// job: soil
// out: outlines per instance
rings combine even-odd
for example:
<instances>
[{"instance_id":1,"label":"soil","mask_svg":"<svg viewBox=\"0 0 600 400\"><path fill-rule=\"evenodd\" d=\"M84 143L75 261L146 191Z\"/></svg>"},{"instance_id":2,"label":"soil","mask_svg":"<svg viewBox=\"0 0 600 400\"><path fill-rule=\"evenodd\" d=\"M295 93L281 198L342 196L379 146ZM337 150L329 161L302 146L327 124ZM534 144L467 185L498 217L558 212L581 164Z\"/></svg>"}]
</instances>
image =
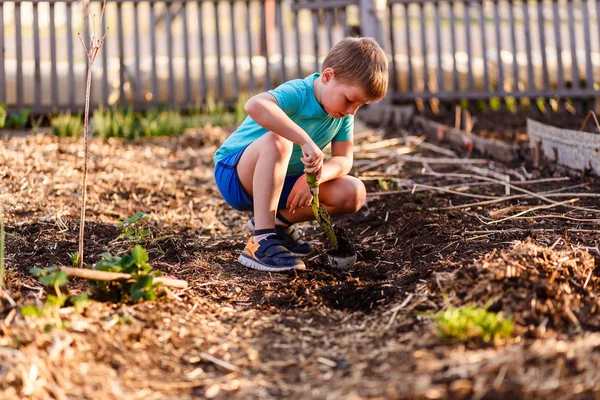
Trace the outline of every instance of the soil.
<instances>
[{"instance_id":1,"label":"soil","mask_svg":"<svg viewBox=\"0 0 600 400\"><path fill-rule=\"evenodd\" d=\"M325 399L344 398L591 398L598 395L597 375L600 362L600 271L600 225L598 201L600 178L591 176L576 179L541 170L490 163L478 166L511 176L510 196L505 196L505 185L482 179L463 165L431 163L436 154L414 149L412 155L427 157L429 162L356 159L354 173L365 181L368 193L367 204L355 214L338 219L358 257L351 271L330 269L323 244L326 240L315 222L303 224L305 238L320 251L306 260L307 270L277 274L248 270L236 261L249 235L245 227L248 216L230 209L220 197L212 179L212 154L228 132L215 127L188 132L180 138L92 141L84 261L94 264L103 252L121 254L139 243L148 251L152 267L189 283L189 289L167 292L160 300L130 305L94 302L82 312L65 307L58 316L22 317L19 307L44 302L46 290L29 272L30 268L71 264L69 253L77 251L82 153L81 141L42 135L6 139L0 149L0 199L6 220L6 274L0 308L0 398L76 398L80 399L305 398ZM475 304L511 317L516 327L511 339L490 343L444 339L438 334L433 314L448 307ZM121 237L118 220L139 211L146 213L149 235L141 239ZM73 294L86 290L86 281L71 279L67 288ZM362 132L356 141L371 142L383 138L378 132Z\"/></svg>"},{"instance_id":2,"label":"soil","mask_svg":"<svg viewBox=\"0 0 600 400\"><path fill-rule=\"evenodd\" d=\"M334 225L334 230L338 243L338 247L327 252L330 255L334 257L350 257L356 254L350 241L347 236L346 232L343 227L338 225Z\"/></svg>"}]
</instances>

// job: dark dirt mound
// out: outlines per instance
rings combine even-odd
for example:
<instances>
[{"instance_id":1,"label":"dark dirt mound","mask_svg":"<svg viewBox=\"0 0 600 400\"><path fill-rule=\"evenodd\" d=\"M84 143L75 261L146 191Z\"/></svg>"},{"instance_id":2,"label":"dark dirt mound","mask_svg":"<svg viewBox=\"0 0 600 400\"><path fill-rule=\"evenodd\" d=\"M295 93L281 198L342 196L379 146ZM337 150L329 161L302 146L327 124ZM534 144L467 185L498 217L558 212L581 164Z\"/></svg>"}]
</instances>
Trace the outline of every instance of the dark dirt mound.
<instances>
[{"instance_id":1,"label":"dark dirt mound","mask_svg":"<svg viewBox=\"0 0 600 400\"><path fill-rule=\"evenodd\" d=\"M514 321L521 327L530 330L530 334L545 333L549 329L568 334L573 333L575 329L598 331L600 314L598 292L600 282L595 258L586 250L560 250L550 247L540 246L528 241L518 243L508 251L494 251L472 266L465 267L454 273L449 281L442 285L445 295L461 303L469 303L484 304L491 301L490 310L512 315ZM439 293L438 287L432 282L431 291Z\"/></svg>"}]
</instances>

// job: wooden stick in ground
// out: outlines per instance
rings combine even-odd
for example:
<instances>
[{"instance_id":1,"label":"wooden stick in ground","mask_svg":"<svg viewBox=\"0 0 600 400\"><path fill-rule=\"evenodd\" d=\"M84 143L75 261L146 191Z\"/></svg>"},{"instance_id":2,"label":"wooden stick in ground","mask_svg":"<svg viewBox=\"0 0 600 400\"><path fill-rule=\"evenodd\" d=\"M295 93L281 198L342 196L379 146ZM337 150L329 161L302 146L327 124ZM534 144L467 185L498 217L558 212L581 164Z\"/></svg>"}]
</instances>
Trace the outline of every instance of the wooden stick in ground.
<instances>
[{"instance_id":1,"label":"wooden stick in ground","mask_svg":"<svg viewBox=\"0 0 600 400\"><path fill-rule=\"evenodd\" d=\"M460 105L457 105L455 108L455 128L456 130L460 130L461 122L461 109Z\"/></svg>"},{"instance_id":2,"label":"wooden stick in ground","mask_svg":"<svg viewBox=\"0 0 600 400\"><path fill-rule=\"evenodd\" d=\"M96 29L95 18L91 16L90 20L91 36L88 49L85 44L79 33L78 35L83 46L88 60L88 69L86 85L86 95L84 117L84 129L83 133L84 149L83 188L82 186L81 203L80 229L79 236L79 247L78 251L79 267L83 267L84 261L84 236L85 216L87 196L88 154L89 156L88 143L89 121L89 112L91 91L92 71L92 66L95 60L99 50L102 46L106 37L106 33L102 36ZM104 14L106 4L106 0L103 1L100 21L102 21ZM89 3L85 2L84 6L86 9Z\"/></svg>"},{"instance_id":3,"label":"wooden stick in ground","mask_svg":"<svg viewBox=\"0 0 600 400\"><path fill-rule=\"evenodd\" d=\"M127 281L132 279L131 274L124 273L103 271L79 268L63 267L59 269L67 274L67 276L102 281ZM159 283L165 286L175 288L184 289L188 287L187 281L164 277L155 277L152 282Z\"/></svg>"}]
</instances>

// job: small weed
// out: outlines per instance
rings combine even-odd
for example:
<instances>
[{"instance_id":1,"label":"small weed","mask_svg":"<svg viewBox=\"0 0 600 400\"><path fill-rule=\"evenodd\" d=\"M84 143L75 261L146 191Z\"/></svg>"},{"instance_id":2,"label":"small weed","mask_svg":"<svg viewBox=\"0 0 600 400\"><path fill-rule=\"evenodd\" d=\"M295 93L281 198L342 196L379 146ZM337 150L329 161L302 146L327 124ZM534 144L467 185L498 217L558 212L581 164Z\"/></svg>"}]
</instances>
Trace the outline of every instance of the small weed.
<instances>
[{"instance_id":1,"label":"small weed","mask_svg":"<svg viewBox=\"0 0 600 400\"><path fill-rule=\"evenodd\" d=\"M59 270L57 267L52 266L47 268L34 268L30 270L30 273L38 278L41 283L53 287L55 294L48 294L45 301L42 306L29 305L21 307L21 313L23 316L42 317L51 317L57 321L53 326L57 326L62 325L59 310L63 307L70 296L61 292L60 287L66 285L67 281L67 276L65 272Z\"/></svg>"},{"instance_id":2,"label":"small weed","mask_svg":"<svg viewBox=\"0 0 600 400\"><path fill-rule=\"evenodd\" d=\"M69 113L64 114L60 114L52 117L50 117L50 122L54 135L61 137L77 137L81 136L83 129L83 123L79 115L74 116Z\"/></svg>"},{"instance_id":3,"label":"small weed","mask_svg":"<svg viewBox=\"0 0 600 400\"><path fill-rule=\"evenodd\" d=\"M69 255L72 265L73 268L77 268L79 265L79 253L77 252L72 252L74 253L69 253Z\"/></svg>"},{"instance_id":4,"label":"small weed","mask_svg":"<svg viewBox=\"0 0 600 400\"><path fill-rule=\"evenodd\" d=\"M494 342L499 339L508 338L512 335L514 326L510 319L506 319L500 314L490 312L485 308L478 307L474 305L457 308L453 307L435 314L434 318L437 324L437 329L440 336L446 338L457 339L461 341L476 340L481 340L484 342Z\"/></svg>"},{"instance_id":5,"label":"small weed","mask_svg":"<svg viewBox=\"0 0 600 400\"><path fill-rule=\"evenodd\" d=\"M170 111L163 111L153 110L146 113L143 118L140 118L140 129L143 135L148 137L165 136L169 136L181 134L184 130L184 119L178 112Z\"/></svg>"},{"instance_id":6,"label":"small weed","mask_svg":"<svg viewBox=\"0 0 600 400\"><path fill-rule=\"evenodd\" d=\"M378 179L378 181L377 181L379 186L382 191L387 191L391 190L391 182L387 180L383 179Z\"/></svg>"},{"instance_id":7,"label":"small weed","mask_svg":"<svg viewBox=\"0 0 600 400\"><path fill-rule=\"evenodd\" d=\"M110 137L119 137L127 139L134 139L141 136L139 126L138 116L135 114L131 108L121 110L117 109L113 110L107 110L101 107L93 112L93 127L92 129L93 135L106 139Z\"/></svg>"},{"instance_id":8,"label":"small weed","mask_svg":"<svg viewBox=\"0 0 600 400\"><path fill-rule=\"evenodd\" d=\"M544 114L547 113L546 102L545 98L541 97L537 97L535 103L536 101L536 105L539 111Z\"/></svg>"},{"instance_id":9,"label":"small weed","mask_svg":"<svg viewBox=\"0 0 600 400\"><path fill-rule=\"evenodd\" d=\"M245 106L246 102L253 96L250 93L244 92L238 96L235 106L235 123L237 124L241 124L247 116L247 114L245 110Z\"/></svg>"},{"instance_id":10,"label":"small weed","mask_svg":"<svg viewBox=\"0 0 600 400\"><path fill-rule=\"evenodd\" d=\"M511 112L511 113L515 113L517 112L518 100L511 96L508 96L504 98L507 110Z\"/></svg>"},{"instance_id":11,"label":"small weed","mask_svg":"<svg viewBox=\"0 0 600 400\"><path fill-rule=\"evenodd\" d=\"M3 129L6 123L7 115L6 105L4 104L0 104L0 129Z\"/></svg>"},{"instance_id":12,"label":"small weed","mask_svg":"<svg viewBox=\"0 0 600 400\"><path fill-rule=\"evenodd\" d=\"M496 97L493 97L489 99L489 104L490 108L493 112L497 112L500 111L502 105L502 101L500 98Z\"/></svg>"},{"instance_id":13,"label":"small weed","mask_svg":"<svg viewBox=\"0 0 600 400\"><path fill-rule=\"evenodd\" d=\"M29 117L32 111L28 108L24 108L19 110L19 112L9 114L5 122L5 127L12 129L21 129L25 127L29 121Z\"/></svg>"},{"instance_id":14,"label":"small weed","mask_svg":"<svg viewBox=\"0 0 600 400\"><path fill-rule=\"evenodd\" d=\"M139 242L143 239L151 234L149 227L148 219L146 214L142 212L136 212L135 214L127 218L120 218L118 227L121 231L120 238L132 241Z\"/></svg>"},{"instance_id":15,"label":"small weed","mask_svg":"<svg viewBox=\"0 0 600 400\"><path fill-rule=\"evenodd\" d=\"M154 271L148 263L149 258L147 253L141 246L137 245L132 249L131 254L126 254L122 256L113 256L109 253L105 253L101 254L101 259L96 265L97 270L112 272L119 272L131 274L133 281L89 281L95 295L102 297L116 298L120 302L136 302L142 300L154 300L157 296L156 290L160 284L154 283L153 279L163 274L159 271Z\"/></svg>"}]
</instances>

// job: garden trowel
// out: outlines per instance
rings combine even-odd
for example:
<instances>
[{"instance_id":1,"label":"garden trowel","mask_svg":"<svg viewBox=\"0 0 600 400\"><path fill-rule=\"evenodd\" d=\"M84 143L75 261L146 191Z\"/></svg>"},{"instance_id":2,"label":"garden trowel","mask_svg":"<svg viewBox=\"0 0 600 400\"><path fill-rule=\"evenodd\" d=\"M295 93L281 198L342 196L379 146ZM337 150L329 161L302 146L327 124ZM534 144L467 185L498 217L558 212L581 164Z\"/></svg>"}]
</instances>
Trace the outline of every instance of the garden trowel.
<instances>
[{"instance_id":1,"label":"garden trowel","mask_svg":"<svg viewBox=\"0 0 600 400\"><path fill-rule=\"evenodd\" d=\"M316 174L307 174L307 182L313 197L311 205L313 213L321 228L326 234L334 249L338 249L338 239L330 216L324 206L319 204L319 184L316 178Z\"/></svg>"}]
</instances>

